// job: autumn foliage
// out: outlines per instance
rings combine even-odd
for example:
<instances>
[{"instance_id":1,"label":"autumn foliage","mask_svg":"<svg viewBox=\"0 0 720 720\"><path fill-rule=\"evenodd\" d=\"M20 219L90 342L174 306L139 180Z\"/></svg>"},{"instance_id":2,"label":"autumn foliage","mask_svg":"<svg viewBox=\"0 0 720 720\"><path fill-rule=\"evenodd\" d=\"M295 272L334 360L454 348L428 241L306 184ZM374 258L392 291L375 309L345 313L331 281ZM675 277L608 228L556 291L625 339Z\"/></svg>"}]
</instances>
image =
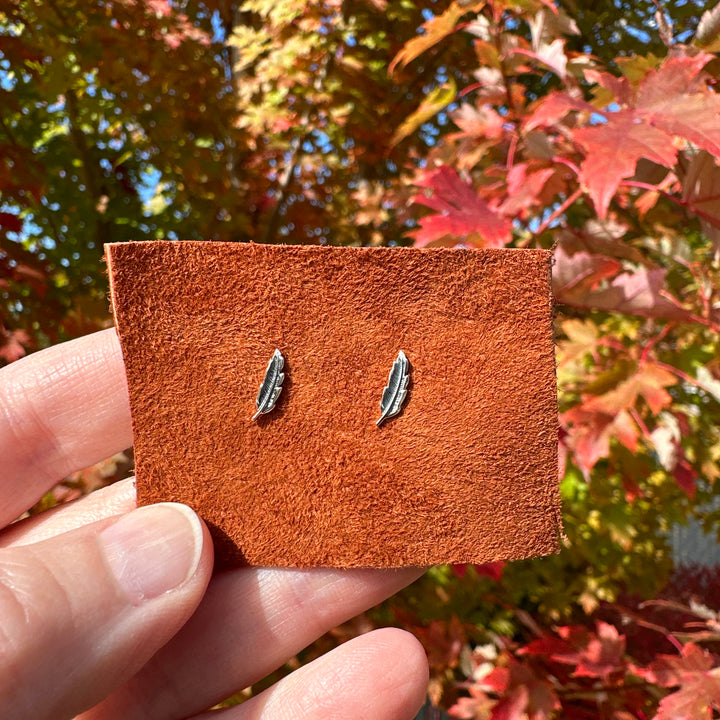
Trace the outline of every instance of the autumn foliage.
<instances>
[{"instance_id":1,"label":"autumn foliage","mask_svg":"<svg viewBox=\"0 0 720 720\"><path fill-rule=\"evenodd\" d=\"M429 698L457 718L507 720L555 718L711 718L720 716L720 585L710 569L688 581L672 563L670 528L695 516L716 533L712 501L720 471L720 91L720 6L594 3L593 10L547 0L410 3L394 0L255 0L177 4L159 0L11 2L0 11L0 358L8 363L41 346L109 325L102 242L157 238L334 244L553 248L560 420L559 457L567 539L558 556L503 565L434 568L412 588L321 640L303 654L306 659L376 623L397 623L413 630L427 647L432 673ZM88 490L122 473L124 460L116 458L109 468L72 477L47 503Z\"/></svg>"}]
</instances>

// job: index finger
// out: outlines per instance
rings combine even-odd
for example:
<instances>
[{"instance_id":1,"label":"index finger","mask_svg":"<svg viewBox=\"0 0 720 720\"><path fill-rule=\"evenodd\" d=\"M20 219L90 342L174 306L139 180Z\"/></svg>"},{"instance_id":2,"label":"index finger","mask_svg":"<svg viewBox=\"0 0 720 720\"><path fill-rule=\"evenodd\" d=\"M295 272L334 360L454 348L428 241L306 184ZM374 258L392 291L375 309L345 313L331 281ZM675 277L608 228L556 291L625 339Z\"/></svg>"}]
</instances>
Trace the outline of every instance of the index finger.
<instances>
[{"instance_id":1,"label":"index finger","mask_svg":"<svg viewBox=\"0 0 720 720\"><path fill-rule=\"evenodd\" d=\"M73 471L88 466L132 445L132 436L127 385L119 341L113 328L43 350L0 369L0 519L0 528L15 519L31 506L58 481Z\"/></svg>"}]
</instances>

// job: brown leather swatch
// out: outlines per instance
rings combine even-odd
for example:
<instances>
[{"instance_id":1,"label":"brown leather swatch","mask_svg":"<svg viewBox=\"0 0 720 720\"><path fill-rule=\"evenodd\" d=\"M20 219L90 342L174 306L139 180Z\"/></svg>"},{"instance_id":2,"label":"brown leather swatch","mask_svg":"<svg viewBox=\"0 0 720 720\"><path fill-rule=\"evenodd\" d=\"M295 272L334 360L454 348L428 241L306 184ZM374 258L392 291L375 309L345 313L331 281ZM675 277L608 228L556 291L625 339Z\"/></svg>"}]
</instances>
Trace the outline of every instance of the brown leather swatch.
<instances>
[{"instance_id":1,"label":"brown leather swatch","mask_svg":"<svg viewBox=\"0 0 720 720\"><path fill-rule=\"evenodd\" d=\"M288 566L384 567L513 559L557 552L560 530L557 467L557 411L549 252L538 250L335 248L199 242L140 242L107 245L113 307L127 372L134 433L138 499L141 504L171 500L186 503L198 511L213 532L219 567L241 563ZM409 390L402 412L378 427L381 396L398 351L403 350L412 366ZM286 378L275 410L253 421L256 396L274 349L284 353Z\"/></svg>"}]
</instances>

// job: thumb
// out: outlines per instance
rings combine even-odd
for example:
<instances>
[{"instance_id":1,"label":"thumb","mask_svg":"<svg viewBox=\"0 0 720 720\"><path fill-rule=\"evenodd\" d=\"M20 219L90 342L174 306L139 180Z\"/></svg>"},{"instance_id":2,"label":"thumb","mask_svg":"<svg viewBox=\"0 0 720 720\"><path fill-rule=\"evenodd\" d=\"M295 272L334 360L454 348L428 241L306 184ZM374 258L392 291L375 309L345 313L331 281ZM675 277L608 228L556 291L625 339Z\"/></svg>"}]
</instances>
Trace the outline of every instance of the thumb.
<instances>
[{"instance_id":1,"label":"thumb","mask_svg":"<svg viewBox=\"0 0 720 720\"><path fill-rule=\"evenodd\" d=\"M32 545L0 550L0 703L4 717L14 720L59 720L73 717L94 705L137 672L183 625L201 600L212 571L212 544L206 527L189 507L168 503L141 508L119 518L105 520Z\"/></svg>"}]
</instances>

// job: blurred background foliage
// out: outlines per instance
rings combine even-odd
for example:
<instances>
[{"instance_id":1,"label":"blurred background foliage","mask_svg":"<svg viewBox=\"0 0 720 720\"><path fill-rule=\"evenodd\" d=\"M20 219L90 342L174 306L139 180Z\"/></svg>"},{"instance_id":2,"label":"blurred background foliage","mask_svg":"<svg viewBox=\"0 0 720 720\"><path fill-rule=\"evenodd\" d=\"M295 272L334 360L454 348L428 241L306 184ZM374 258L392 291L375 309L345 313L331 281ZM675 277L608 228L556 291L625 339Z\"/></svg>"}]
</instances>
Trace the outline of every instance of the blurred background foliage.
<instances>
[{"instance_id":1,"label":"blurred background foliage","mask_svg":"<svg viewBox=\"0 0 720 720\"><path fill-rule=\"evenodd\" d=\"M680 567L673 529L693 519L717 534L716 480L720 474L718 331L720 327L720 61L720 7L691 0L659 2L514 0L413 2L409 0L266 0L183 2L160 0L9 0L0 10L0 364L14 361L30 351L110 325L103 243L157 238L382 246L553 247L560 419L559 451L566 537L560 555L509 564L434 568L407 591L329 634L259 686L242 690L231 702L242 700L302 661L378 624L398 624L414 631L427 647L431 665L430 701L460 718L712 718L720 708L718 578L709 555L701 567ZM125 475L131 466L130 451L69 477L35 509L66 501Z\"/></svg>"}]
</instances>

